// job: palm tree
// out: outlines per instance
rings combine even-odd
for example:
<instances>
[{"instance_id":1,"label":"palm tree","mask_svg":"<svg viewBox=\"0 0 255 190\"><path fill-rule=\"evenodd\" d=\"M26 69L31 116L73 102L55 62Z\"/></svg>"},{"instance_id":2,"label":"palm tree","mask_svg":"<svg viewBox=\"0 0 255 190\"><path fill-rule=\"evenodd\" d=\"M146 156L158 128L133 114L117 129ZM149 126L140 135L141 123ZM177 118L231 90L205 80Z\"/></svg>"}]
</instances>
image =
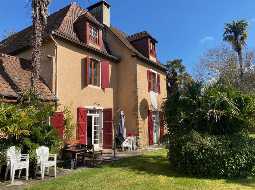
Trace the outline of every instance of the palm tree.
<instances>
[{"instance_id":1,"label":"palm tree","mask_svg":"<svg viewBox=\"0 0 255 190\"><path fill-rule=\"evenodd\" d=\"M244 71L243 64L243 59L242 52L243 48L246 44L247 39L248 35L247 29L248 27L248 22L247 22L244 20L240 20L238 21L233 21L232 23L228 23L225 25L225 29L223 37L223 40L231 44L234 50L235 51L237 52L239 60L240 70L240 78L242 81Z\"/></svg>"},{"instance_id":2,"label":"palm tree","mask_svg":"<svg viewBox=\"0 0 255 190\"><path fill-rule=\"evenodd\" d=\"M33 0L31 1L32 9L32 15L33 27L32 46L32 66L31 87L34 90L36 90L36 82L39 78L40 64L41 55L42 39L43 34L44 30L45 29L47 24L48 10L48 6L50 2L50 0Z\"/></svg>"}]
</instances>

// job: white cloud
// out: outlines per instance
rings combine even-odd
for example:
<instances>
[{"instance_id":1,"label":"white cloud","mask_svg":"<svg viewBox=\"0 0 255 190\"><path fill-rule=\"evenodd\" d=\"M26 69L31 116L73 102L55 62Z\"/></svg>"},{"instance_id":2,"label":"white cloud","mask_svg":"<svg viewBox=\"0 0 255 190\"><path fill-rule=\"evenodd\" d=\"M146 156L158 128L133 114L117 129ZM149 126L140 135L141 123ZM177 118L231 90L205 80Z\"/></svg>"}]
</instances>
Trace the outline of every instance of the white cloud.
<instances>
[{"instance_id":1,"label":"white cloud","mask_svg":"<svg viewBox=\"0 0 255 190\"><path fill-rule=\"evenodd\" d=\"M252 18L248 20L249 24L251 24L255 23L255 18Z\"/></svg>"},{"instance_id":2,"label":"white cloud","mask_svg":"<svg viewBox=\"0 0 255 190\"><path fill-rule=\"evenodd\" d=\"M200 43L205 44L207 42L216 40L213 38L215 37L209 36L207 36L203 38L200 40Z\"/></svg>"}]
</instances>

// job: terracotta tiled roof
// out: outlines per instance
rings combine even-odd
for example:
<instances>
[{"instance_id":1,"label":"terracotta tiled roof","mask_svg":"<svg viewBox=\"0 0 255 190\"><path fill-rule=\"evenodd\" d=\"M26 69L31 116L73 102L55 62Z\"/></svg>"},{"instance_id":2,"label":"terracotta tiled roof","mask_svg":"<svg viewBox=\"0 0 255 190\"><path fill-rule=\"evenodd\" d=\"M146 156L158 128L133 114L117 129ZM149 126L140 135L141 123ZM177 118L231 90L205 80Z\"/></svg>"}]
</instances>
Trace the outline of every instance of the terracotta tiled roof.
<instances>
[{"instance_id":1,"label":"terracotta tiled roof","mask_svg":"<svg viewBox=\"0 0 255 190\"><path fill-rule=\"evenodd\" d=\"M152 39L156 42L158 41L150 35L147 31L143 31L143 32L136 33L129 36L127 36L127 38L130 42L142 39L146 37L148 37Z\"/></svg>"},{"instance_id":2,"label":"terracotta tiled roof","mask_svg":"<svg viewBox=\"0 0 255 190\"><path fill-rule=\"evenodd\" d=\"M12 56L11 56L4 54L0 54L0 96L8 99L9 98L18 98L19 94L27 90L31 87L31 62L27 60ZM44 83L42 79L37 82L36 87L38 90L41 99L47 101L51 101L55 99L54 95L52 93L45 83Z\"/></svg>"},{"instance_id":3,"label":"terracotta tiled roof","mask_svg":"<svg viewBox=\"0 0 255 190\"><path fill-rule=\"evenodd\" d=\"M44 36L45 39L52 34L70 41L79 45L83 45L86 48L92 51L95 51L111 58L117 60L119 59L109 54L104 46L102 50L97 50L89 46L85 46L85 45L78 37L75 31L74 26L75 21L82 16L86 17L90 21L102 27L104 26L101 23L97 21L95 17L91 15L88 11L82 8L75 3L69 5L52 14L48 18L48 22ZM32 34L32 28L31 26L11 36L5 40L0 43L1 44L0 48L0 52L13 55L18 51L31 46Z\"/></svg>"},{"instance_id":4,"label":"terracotta tiled roof","mask_svg":"<svg viewBox=\"0 0 255 190\"><path fill-rule=\"evenodd\" d=\"M85 16L89 20L100 26L105 28L106 31L111 32L118 37L120 41L128 47L134 54L134 55L141 59L147 63L160 69L165 70L165 67L158 63L152 61L146 57L141 54L130 42L134 39L136 39L147 36L149 35L151 39L153 39L148 32L143 32L128 36L123 32L113 27L108 28L108 27L99 23L94 16L93 16L86 10L82 8L78 5L76 3L72 3L49 16L48 19L47 31L44 35L45 38L50 35L53 35L65 40L67 40L90 51L96 52L111 59L119 62L119 58L115 56L111 55L111 44L106 44L104 41L104 46L102 50L99 50L89 46L80 40L74 29L74 24L80 16ZM2 48L0 45L0 52L11 54L16 54L14 53L21 50L24 48L30 47L31 43L32 27L28 27L22 31L12 36L1 42L3 44Z\"/></svg>"}]
</instances>

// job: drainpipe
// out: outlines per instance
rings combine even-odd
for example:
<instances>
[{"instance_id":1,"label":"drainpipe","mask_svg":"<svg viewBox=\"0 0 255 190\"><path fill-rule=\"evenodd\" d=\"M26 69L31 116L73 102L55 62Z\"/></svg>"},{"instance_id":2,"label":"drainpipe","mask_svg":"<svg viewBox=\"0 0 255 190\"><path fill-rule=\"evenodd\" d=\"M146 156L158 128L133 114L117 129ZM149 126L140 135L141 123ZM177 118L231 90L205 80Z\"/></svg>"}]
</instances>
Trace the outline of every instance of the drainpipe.
<instances>
[{"instance_id":1,"label":"drainpipe","mask_svg":"<svg viewBox=\"0 0 255 190\"><path fill-rule=\"evenodd\" d=\"M56 40L54 39L52 35L50 35L50 39L54 42L55 48L55 57L52 57L53 60L55 58L54 62L55 66L55 69L53 74L54 76L54 86L55 96L58 100L58 74L57 76L58 70L58 64L57 60L58 54L58 44ZM57 102L55 102L55 109L57 109ZM52 34L54 33L53 31Z\"/></svg>"}]
</instances>

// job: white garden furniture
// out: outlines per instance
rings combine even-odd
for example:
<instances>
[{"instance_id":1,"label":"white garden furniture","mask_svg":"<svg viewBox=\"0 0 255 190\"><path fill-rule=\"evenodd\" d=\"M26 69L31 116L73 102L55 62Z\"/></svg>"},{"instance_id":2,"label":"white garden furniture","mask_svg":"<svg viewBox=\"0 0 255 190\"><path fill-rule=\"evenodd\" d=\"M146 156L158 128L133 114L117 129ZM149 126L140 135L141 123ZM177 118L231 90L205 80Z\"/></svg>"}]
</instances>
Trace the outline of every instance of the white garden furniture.
<instances>
[{"instance_id":1,"label":"white garden furniture","mask_svg":"<svg viewBox=\"0 0 255 190\"><path fill-rule=\"evenodd\" d=\"M7 178L8 172L10 171L11 184L12 183L14 182L15 174L16 170L19 170L19 179L21 174L22 169L26 169L26 180L28 180L29 170L29 155L27 154L21 154L21 153L20 149L17 149L14 145L7 150L7 166L5 174L5 181Z\"/></svg>"},{"instance_id":2,"label":"white garden furniture","mask_svg":"<svg viewBox=\"0 0 255 190\"><path fill-rule=\"evenodd\" d=\"M54 167L54 177L56 177L57 158L57 155L55 154L49 154L49 148L44 146L42 146L37 149L36 148L37 161L37 165L36 169L38 172L38 168L40 168L40 172L42 180L44 179L44 176L46 171L49 172L49 168L52 167Z\"/></svg>"},{"instance_id":3,"label":"white garden furniture","mask_svg":"<svg viewBox=\"0 0 255 190\"><path fill-rule=\"evenodd\" d=\"M134 136L130 136L129 138L128 136L122 144L122 149L123 151L126 147L129 151L136 150L137 146L136 148L136 137Z\"/></svg>"}]
</instances>

